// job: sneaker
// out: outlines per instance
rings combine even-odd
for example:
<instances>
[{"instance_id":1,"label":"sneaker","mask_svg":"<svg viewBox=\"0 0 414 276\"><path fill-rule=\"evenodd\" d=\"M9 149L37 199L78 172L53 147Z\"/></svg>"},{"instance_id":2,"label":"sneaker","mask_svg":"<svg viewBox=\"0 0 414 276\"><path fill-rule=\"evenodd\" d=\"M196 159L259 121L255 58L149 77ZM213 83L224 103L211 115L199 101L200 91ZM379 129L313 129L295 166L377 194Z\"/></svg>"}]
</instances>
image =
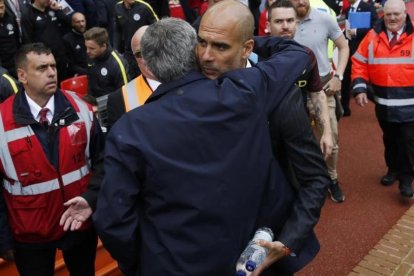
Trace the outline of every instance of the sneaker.
<instances>
[{"instance_id":1,"label":"sneaker","mask_svg":"<svg viewBox=\"0 0 414 276\"><path fill-rule=\"evenodd\" d=\"M392 185L396 180L397 182L397 173L389 171L388 171L386 175L381 178L381 184L384 186L388 186Z\"/></svg>"},{"instance_id":2,"label":"sneaker","mask_svg":"<svg viewBox=\"0 0 414 276\"><path fill-rule=\"evenodd\" d=\"M337 180L338 179L333 179L329 187L329 193L330 191L332 201L339 203L343 202L345 199L345 197L341 189Z\"/></svg>"}]
</instances>

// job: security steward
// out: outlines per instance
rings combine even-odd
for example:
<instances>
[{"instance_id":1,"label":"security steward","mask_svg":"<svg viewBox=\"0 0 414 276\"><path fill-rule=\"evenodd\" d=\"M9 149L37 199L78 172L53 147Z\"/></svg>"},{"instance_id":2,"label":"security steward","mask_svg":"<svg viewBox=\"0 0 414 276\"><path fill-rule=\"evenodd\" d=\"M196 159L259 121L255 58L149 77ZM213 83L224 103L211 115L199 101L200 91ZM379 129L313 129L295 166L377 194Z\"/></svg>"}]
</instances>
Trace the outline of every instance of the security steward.
<instances>
[{"instance_id":1,"label":"security steward","mask_svg":"<svg viewBox=\"0 0 414 276\"><path fill-rule=\"evenodd\" d=\"M140 72L132 52L130 42L136 30L145 25L149 25L158 20L158 17L151 6L147 2L139 0L124 0L118 2L115 6L115 19L114 42L114 48L118 50L119 52L124 54L125 58L128 62L130 69L130 75L132 79L138 76Z\"/></svg>"},{"instance_id":2,"label":"security steward","mask_svg":"<svg viewBox=\"0 0 414 276\"><path fill-rule=\"evenodd\" d=\"M75 12L72 16L72 28L71 32L66 33L63 38L65 46L66 55L68 63L68 77L72 77L76 75L85 75L87 72L87 57L84 36L83 38L83 34L86 30L86 20L84 15L79 12Z\"/></svg>"},{"instance_id":3,"label":"security steward","mask_svg":"<svg viewBox=\"0 0 414 276\"><path fill-rule=\"evenodd\" d=\"M142 57L140 49L140 41L145 31L148 26L143 26L136 31L131 41L131 47L134 52L136 62L142 73L136 78L132 80L127 84L123 86L115 92L108 95L107 108L107 126L108 130L112 127L115 122L125 113L145 103L145 102L152 93L160 84L155 78L148 68Z\"/></svg>"},{"instance_id":4,"label":"security steward","mask_svg":"<svg viewBox=\"0 0 414 276\"><path fill-rule=\"evenodd\" d=\"M96 252L97 237L89 218L95 205L101 181L102 152L104 139L99 124L92 114L92 108L73 93L59 90L57 86L57 78L56 63L50 49L39 43L23 45L16 54L16 63L19 79L24 88L0 105L0 179L1 183L0 206L0 257L7 260L14 260L20 275L54 275L55 254L57 249L61 249L67 267L71 275L80 275L91 276L95 274L94 264Z\"/></svg>"},{"instance_id":5,"label":"security steward","mask_svg":"<svg viewBox=\"0 0 414 276\"><path fill-rule=\"evenodd\" d=\"M125 59L115 50L113 50L109 43L109 37L106 29L98 27L93 27L85 32L84 35L86 48L89 59L88 67L89 95L95 98L106 95L127 84L129 79L128 72L128 65Z\"/></svg>"}]
</instances>

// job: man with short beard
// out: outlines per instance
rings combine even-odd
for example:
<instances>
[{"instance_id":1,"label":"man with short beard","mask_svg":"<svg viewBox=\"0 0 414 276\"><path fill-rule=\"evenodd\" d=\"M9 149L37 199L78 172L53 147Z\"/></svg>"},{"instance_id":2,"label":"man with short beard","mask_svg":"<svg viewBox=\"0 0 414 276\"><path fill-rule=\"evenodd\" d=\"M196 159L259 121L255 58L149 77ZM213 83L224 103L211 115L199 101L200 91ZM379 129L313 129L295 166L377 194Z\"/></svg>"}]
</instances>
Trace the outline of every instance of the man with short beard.
<instances>
[{"instance_id":1,"label":"man with short beard","mask_svg":"<svg viewBox=\"0 0 414 276\"><path fill-rule=\"evenodd\" d=\"M83 38L83 34L86 30L86 20L84 14L77 12L72 15L72 30L63 37L66 52L66 56L68 64L68 76L70 77L79 75L83 75L87 73L87 57L84 36Z\"/></svg>"},{"instance_id":2,"label":"man with short beard","mask_svg":"<svg viewBox=\"0 0 414 276\"><path fill-rule=\"evenodd\" d=\"M332 200L337 203L343 202L345 197L339 185L337 171L337 161L339 149L338 144L338 118L336 112L337 104L341 105L339 101L341 87L341 83L348 59L349 55L349 48L345 38L335 19L329 15L310 6L309 0L290 0L295 8L299 21L299 27L295 34L294 40L310 48L316 56L318 64L319 74L327 96L329 111L330 122L332 131L333 149L330 157L326 161L331 179L331 184L329 188ZM332 40L338 49L338 64L335 72L332 71L327 49L329 39Z\"/></svg>"}]
</instances>

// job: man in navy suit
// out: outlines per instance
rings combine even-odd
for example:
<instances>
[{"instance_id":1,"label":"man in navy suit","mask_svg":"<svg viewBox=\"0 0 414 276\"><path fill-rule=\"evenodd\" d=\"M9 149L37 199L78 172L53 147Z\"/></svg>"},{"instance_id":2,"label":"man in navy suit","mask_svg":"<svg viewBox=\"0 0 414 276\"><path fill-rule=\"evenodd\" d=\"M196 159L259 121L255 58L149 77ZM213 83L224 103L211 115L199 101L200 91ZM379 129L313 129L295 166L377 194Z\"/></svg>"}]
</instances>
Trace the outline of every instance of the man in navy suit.
<instances>
[{"instance_id":1,"label":"man in navy suit","mask_svg":"<svg viewBox=\"0 0 414 276\"><path fill-rule=\"evenodd\" d=\"M349 59L343 77L341 92L342 97L341 101L344 111L344 116L351 116L351 111L349 106L351 91L350 93L351 75L351 68L352 64L351 59L352 56L356 51L360 43L367 33L374 25L378 18L376 10L374 6L361 0L349 0L350 5L345 12L346 16L349 21L349 12L370 12L370 28L361 28L345 29L345 35L348 40L350 51Z\"/></svg>"},{"instance_id":2,"label":"man in navy suit","mask_svg":"<svg viewBox=\"0 0 414 276\"><path fill-rule=\"evenodd\" d=\"M310 140L316 152L314 161L322 165L319 181L305 184L296 191L287 182L272 152L268 119L279 107L282 112L279 117L288 116L282 111L297 110L304 120L297 120L296 124L309 131L307 137L313 137L303 105L301 94L294 84L308 63L307 52L294 42L270 37L253 40L254 20L247 7L232 1L225 1L203 18L217 23L216 27L229 31L211 46L224 55L237 55L223 64L230 70L241 67L253 49L263 56L272 56L252 68L224 72L211 81L196 70L196 58L191 52L196 42L196 34L189 24L181 20L171 18L163 19L148 27L141 41L141 50L148 67L162 84L150 97L146 104L125 114L114 126L108 137L106 151L106 178L102 187L94 219L96 227L105 246L116 260L122 264L123 272L128 275L234 275L237 259L256 229L261 226L271 227L275 234L275 242L263 244L272 251L261 270L275 262L280 267L276 270L277 275L291 274L301 268L315 256L319 248L312 231L325 198L329 180L319 147L314 138ZM220 68L205 63L203 70L213 76ZM210 48L206 32L199 40L199 46ZM298 133L282 133L286 136L302 135ZM293 97L294 106L285 102ZM292 251L297 257L289 256Z\"/></svg>"}]
</instances>

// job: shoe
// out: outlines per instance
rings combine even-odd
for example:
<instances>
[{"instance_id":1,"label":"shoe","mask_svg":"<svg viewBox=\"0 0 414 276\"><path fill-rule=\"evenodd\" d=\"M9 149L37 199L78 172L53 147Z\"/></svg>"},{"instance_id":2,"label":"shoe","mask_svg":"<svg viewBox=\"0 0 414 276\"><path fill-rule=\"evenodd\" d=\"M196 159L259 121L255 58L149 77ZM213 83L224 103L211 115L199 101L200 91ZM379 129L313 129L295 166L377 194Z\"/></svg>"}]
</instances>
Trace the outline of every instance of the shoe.
<instances>
[{"instance_id":1,"label":"shoe","mask_svg":"<svg viewBox=\"0 0 414 276\"><path fill-rule=\"evenodd\" d=\"M393 184L397 179L397 174L393 172L388 171L386 175L381 178L381 184L385 186L389 186Z\"/></svg>"},{"instance_id":2,"label":"shoe","mask_svg":"<svg viewBox=\"0 0 414 276\"><path fill-rule=\"evenodd\" d=\"M344 109L343 117L347 117L351 116L351 110L349 109Z\"/></svg>"},{"instance_id":3,"label":"shoe","mask_svg":"<svg viewBox=\"0 0 414 276\"><path fill-rule=\"evenodd\" d=\"M413 191L411 186L411 182L400 182L399 188L400 192L401 195L405 197L413 197Z\"/></svg>"},{"instance_id":4,"label":"shoe","mask_svg":"<svg viewBox=\"0 0 414 276\"><path fill-rule=\"evenodd\" d=\"M337 203L340 203L344 201L345 199L345 197L341 189L337 180L335 178L331 183L329 187L329 191L331 195L331 200Z\"/></svg>"}]
</instances>

